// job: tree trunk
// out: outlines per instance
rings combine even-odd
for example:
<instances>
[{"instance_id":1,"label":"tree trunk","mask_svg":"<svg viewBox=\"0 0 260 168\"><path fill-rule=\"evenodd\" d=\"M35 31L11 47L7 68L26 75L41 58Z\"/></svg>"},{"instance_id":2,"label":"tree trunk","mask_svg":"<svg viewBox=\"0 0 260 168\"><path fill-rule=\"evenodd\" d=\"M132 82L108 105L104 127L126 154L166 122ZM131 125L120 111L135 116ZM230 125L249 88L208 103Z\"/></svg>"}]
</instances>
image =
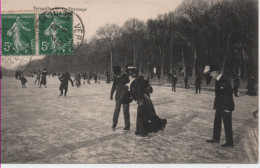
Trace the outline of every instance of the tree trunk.
<instances>
[{"instance_id":1,"label":"tree trunk","mask_svg":"<svg viewBox=\"0 0 260 168\"><path fill-rule=\"evenodd\" d=\"M124 67L126 67L127 63L127 56L125 54L124 61Z\"/></svg>"},{"instance_id":2,"label":"tree trunk","mask_svg":"<svg viewBox=\"0 0 260 168\"><path fill-rule=\"evenodd\" d=\"M165 55L165 49L163 49L162 54L162 58L161 71L161 76L164 76L164 69Z\"/></svg>"},{"instance_id":3,"label":"tree trunk","mask_svg":"<svg viewBox=\"0 0 260 168\"><path fill-rule=\"evenodd\" d=\"M142 55L141 53L140 61L139 70L139 74L142 75Z\"/></svg>"},{"instance_id":4,"label":"tree trunk","mask_svg":"<svg viewBox=\"0 0 260 168\"><path fill-rule=\"evenodd\" d=\"M256 54L257 55L254 49L252 47L253 60L254 63L258 63L256 62L257 60Z\"/></svg>"},{"instance_id":5,"label":"tree trunk","mask_svg":"<svg viewBox=\"0 0 260 168\"><path fill-rule=\"evenodd\" d=\"M192 77L195 78L196 74L196 64L197 52L195 47L193 48L194 54L194 60L193 64Z\"/></svg>"},{"instance_id":6,"label":"tree trunk","mask_svg":"<svg viewBox=\"0 0 260 168\"><path fill-rule=\"evenodd\" d=\"M134 55L134 66L136 66L136 51L134 47L133 55L134 53L133 57Z\"/></svg>"},{"instance_id":7,"label":"tree trunk","mask_svg":"<svg viewBox=\"0 0 260 168\"><path fill-rule=\"evenodd\" d=\"M247 67L246 66L246 55L244 49L242 49L243 58L244 62L244 68L243 75L245 78L247 73L246 72Z\"/></svg>"},{"instance_id":8,"label":"tree trunk","mask_svg":"<svg viewBox=\"0 0 260 168\"><path fill-rule=\"evenodd\" d=\"M182 47L182 52L183 64L184 72L184 76L185 78L187 74L186 71L186 66L185 65L184 52Z\"/></svg>"},{"instance_id":9,"label":"tree trunk","mask_svg":"<svg viewBox=\"0 0 260 168\"><path fill-rule=\"evenodd\" d=\"M113 71L113 65L112 64L113 60L112 49L112 45L110 48L110 56L111 64L110 62L111 66L111 70L110 68L111 72L110 70L111 74Z\"/></svg>"},{"instance_id":10,"label":"tree trunk","mask_svg":"<svg viewBox=\"0 0 260 168\"><path fill-rule=\"evenodd\" d=\"M162 50L161 50L161 46L158 46L159 47L159 58L160 58L161 66L162 66ZM157 71L156 73L158 73ZM161 68L163 68L161 67Z\"/></svg>"},{"instance_id":11,"label":"tree trunk","mask_svg":"<svg viewBox=\"0 0 260 168\"><path fill-rule=\"evenodd\" d=\"M173 50L172 52L173 45L172 47L173 43L173 40L171 36L170 49L170 58L171 56L170 65L170 73L172 73L173 65Z\"/></svg>"}]
</instances>

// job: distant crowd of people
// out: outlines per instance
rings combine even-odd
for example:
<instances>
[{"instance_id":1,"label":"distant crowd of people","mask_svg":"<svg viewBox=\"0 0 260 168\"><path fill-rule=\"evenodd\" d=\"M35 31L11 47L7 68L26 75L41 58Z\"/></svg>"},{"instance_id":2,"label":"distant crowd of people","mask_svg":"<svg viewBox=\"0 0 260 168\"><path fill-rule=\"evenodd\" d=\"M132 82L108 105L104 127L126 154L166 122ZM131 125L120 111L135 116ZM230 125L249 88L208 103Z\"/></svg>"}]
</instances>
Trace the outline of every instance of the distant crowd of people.
<instances>
[{"instance_id":1,"label":"distant crowd of people","mask_svg":"<svg viewBox=\"0 0 260 168\"><path fill-rule=\"evenodd\" d=\"M89 73L83 72L79 73L75 73L75 78L72 82L71 75L69 72L59 73L49 73L44 67L41 71L40 69L36 72L38 73L31 73L30 75L31 77L36 76L36 78L34 84L35 86L35 84L39 85L39 87L40 89L42 85L46 87L44 88L47 88L47 79L46 79L48 75L54 77L57 75L61 83L59 88L61 92L60 93L59 97L63 95L63 91L65 91L64 94L65 98L66 97L68 89L68 81L70 81L73 87L74 86L74 82L77 87L80 87L81 86L81 82L83 79L83 84L84 86L87 82L90 86L91 83L89 82L93 79L95 83L101 83L98 81L102 78L101 77L94 73L90 72ZM15 78L21 81L22 87L22 88L26 88L27 79L25 77L22 71L18 70L17 70L15 74ZM110 83L110 80L109 82L106 83Z\"/></svg>"},{"instance_id":2,"label":"distant crowd of people","mask_svg":"<svg viewBox=\"0 0 260 168\"><path fill-rule=\"evenodd\" d=\"M196 76L194 85L195 87L195 94L200 94L201 92L201 87L203 80L204 77L205 79L206 85L208 85L211 83L212 79L212 78L209 73L207 73L202 76L203 75L198 75ZM256 80L254 75L252 75L249 79L248 77L247 90L248 90L247 93L248 95L253 96L257 95ZM177 73L168 73L167 76L167 82L172 84L172 91L175 92L176 92L176 86L178 82L178 78L176 74ZM235 97L239 97L239 88L241 85L241 79L239 75L235 77L233 81L233 85L232 90ZM190 77L186 76L184 78L184 87L185 89L189 89L190 87L189 82L189 78Z\"/></svg>"},{"instance_id":3,"label":"distant crowd of people","mask_svg":"<svg viewBox=\"0 0 260 168\"><path fill-rule=\"evenodd\" d=\"M90 84L90 81L93 79L95 83L100 83L101 77L99 76L95 73L91 72L87 73L86 72L82 72L80 73L75 73L75 78L73 82L75 82L75 86L79 87L83 84L84 86L86 83ZM32 77L36 76L36 79L34 83L35 84L37 83L40 88L43 84L46 88L47 81L46 83L46 78L48 75L54 77L57 75L59 77L63 74L54 72L50 73L45 69L42 70L39 70L35 73L31 73L30 76ZM205 78L206 84L209 85L212 80L212 77L208 74L204 74L204 76L200 75L198 75L195 79L195 84L194 82L195 89L195 93L200 95L201 91L201 87L203 79L204 78ZM253 96L257 95L256 80L254 75L253 75L248 78L247 89L247 94ZM167 76L167 82L172 84L172 91L176 93L176 87L178 83L178 78L176 73L168 73ZM241 80L240 76L236 76L233 81L233 89L234 96L239 97L239 88L241 85ZM21 80L22 88L26 88L27 79L25 77L22 71L18 70L17 70L15 74L15 78ZM186 75L184 78L184 88L189 90L190 86L189 81L189 77ZM106 83L111 83L112 80L113 82L113 74L111 73L106 73ZM148 82L149 81L151 75L151 79L157 76L158 79L160 79L159 75L155 73L150 73L147 77ZM2 73L1 71L0 78L2 78Z\"/></svg>"}]
</instances>

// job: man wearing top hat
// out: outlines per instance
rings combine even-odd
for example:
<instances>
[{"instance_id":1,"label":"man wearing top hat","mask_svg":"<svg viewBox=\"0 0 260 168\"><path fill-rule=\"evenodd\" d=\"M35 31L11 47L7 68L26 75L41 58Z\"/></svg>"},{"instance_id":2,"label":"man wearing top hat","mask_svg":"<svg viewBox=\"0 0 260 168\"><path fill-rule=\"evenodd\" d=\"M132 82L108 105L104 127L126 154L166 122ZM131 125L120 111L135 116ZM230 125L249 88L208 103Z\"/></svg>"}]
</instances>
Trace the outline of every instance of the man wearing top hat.
<instances>
[{"instance_id":1,"label":"man wearing top hat","mask_svg":"<svg viewBox=\"0 0 260 168\"><path fill-rule=\"evenodd\" d=\"M214 103L215 115L213 132L213 136L211 140L206 140L206 142L211 143L219 143L221 132L222 123L222 119L223 119L224 127L225 131L226 143L221 146L224 147L233 147L233 143L232 122L232 112L234 109L234 104L232 88L231 83L228 78L222 75L220 67L217 65L212 65L209 70L211 78L215 79L215 99Z\"/></svg>"},{"instance_id":2,"label":"man wearing top hat","mask_svg":"<svg viewBox=\"0 0 260 168\"><path fill-rule=\"evenodd\" d=\"M115 66L114 69L113 85L112 85L110 97L111 101L113 99L113 95L116 90L115 98L116 102L113 118L113 123L112 128L114 131L117 125L120 111L121 106L123 103L123 112L124 116L125 126L124 130L127 131L131 130L130 129L130 122L129 107L129 103L124 103L125 96L128 96L127 92L127 86L124 86L129 82L129 78L128 75L122 72L120 66Z\"/></svg>"}]
</instances>

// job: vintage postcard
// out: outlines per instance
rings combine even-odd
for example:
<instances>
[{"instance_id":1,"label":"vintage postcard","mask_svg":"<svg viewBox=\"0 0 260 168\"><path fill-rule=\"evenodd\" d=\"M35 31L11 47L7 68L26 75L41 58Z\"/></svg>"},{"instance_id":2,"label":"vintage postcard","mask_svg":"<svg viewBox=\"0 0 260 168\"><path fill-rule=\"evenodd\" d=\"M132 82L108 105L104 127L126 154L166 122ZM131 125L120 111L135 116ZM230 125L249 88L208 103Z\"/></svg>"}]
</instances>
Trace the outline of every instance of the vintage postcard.
<instances>
[{"instance_id":1,"label":"vintage postcard","mask_svg":"<svg viewBox=\"0 0 260 168\"><path fill-rule=\"evenodd\" d=\"M1 0L1 155L1 163L3 167L18 166L22 164L34 164L29 166L51 164L69 166L80 164L87 166L124 166L138 164L137 166L190 167L196 166L205 167L209 166L222 167L259 167L259 160L258 63L258 24L259 2L255 0L83 0L58 0L54 1L24 0Z\"/></svg>"}]
</instances>

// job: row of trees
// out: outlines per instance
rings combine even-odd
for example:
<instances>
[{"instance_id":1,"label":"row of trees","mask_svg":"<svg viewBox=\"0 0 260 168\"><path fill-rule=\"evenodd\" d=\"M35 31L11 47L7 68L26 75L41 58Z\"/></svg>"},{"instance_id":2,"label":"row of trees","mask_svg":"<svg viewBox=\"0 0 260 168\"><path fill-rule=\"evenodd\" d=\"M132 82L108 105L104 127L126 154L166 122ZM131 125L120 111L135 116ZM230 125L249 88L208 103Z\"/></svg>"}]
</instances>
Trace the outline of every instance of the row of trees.
<instances>
[{"instance_id":1,"label":"row of trees","mask_svg":"<svg viewBox=\"0 0 260 168\"><path fill-rule=\"evenodd\" d=\"M85 43L77 50L73 56L64 56L61 58L54 56L47 56L45 62L49 64L51 61L53 65L48 65L52 71L60 71L61 67L66 67L70 71L93 71L99 73L110 73L115 65L125 66L128 62L132 62L139 69L140 73L146 74L156 67L158 72L164 75L168 72L174 72L179 73L184 72L184 76L195 76L202 73L205 66L213 63L217 63L223 66L223 70L226 75L233 76L240 75L245 78L251 75L257 75L258 61L258 0L223 0L219 1L191 0L184 0L182 4L174 11L160 15L155 19L150 19L146 21L139 20L135 18L128 20L121 26L114 24L106 24L98 29L94 38Z\"/></svg>"}]
</instances>

